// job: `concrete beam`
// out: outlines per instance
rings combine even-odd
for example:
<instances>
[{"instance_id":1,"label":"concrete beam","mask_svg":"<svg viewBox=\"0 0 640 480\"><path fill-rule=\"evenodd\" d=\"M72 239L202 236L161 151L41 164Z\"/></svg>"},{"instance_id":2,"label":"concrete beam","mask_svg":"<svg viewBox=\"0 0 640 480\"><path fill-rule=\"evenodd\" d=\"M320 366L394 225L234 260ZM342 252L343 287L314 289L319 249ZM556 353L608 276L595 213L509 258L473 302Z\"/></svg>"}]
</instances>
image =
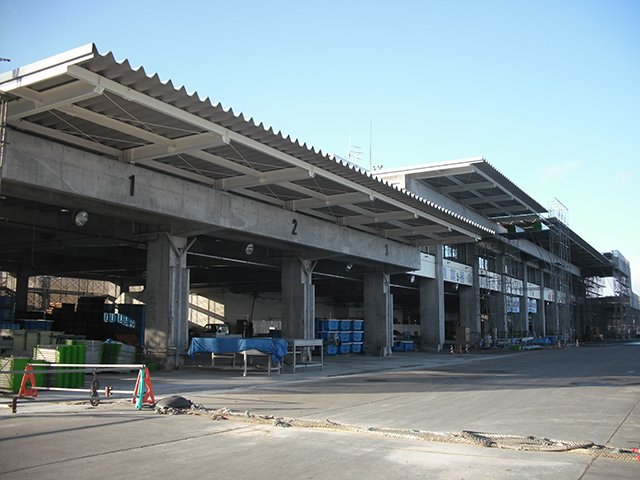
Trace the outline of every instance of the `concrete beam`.
<instances>
[{"instance_id":1,"label":"concrete beam","mask_svg":"<svg viewBox=\"0 0 640 480\"><path fill-rule=\"evenodd\" d=\"M506 229L477 213L471 209L464 206L459 203L452 200L436 190L429 188L424 184L409 177L405 178L407 189L422 197L431 199L436 203L449 210L473 221L496 232L501 233L506 232Z\"/></svg>"},{"instance_id":2,"label":"concrete beam","mask_svg":"<svg viewBox=\"0 0 640 480\"><path fill-rule=\"evenodd\" d=\"M38 201L41 189L62 194L122 208L123 214L128 211L157 215L173 220L192 222L203 227L218 227L310 248L315 248L386 264L400 269L415 270L420 268L419 251L413 247L278 207L217 190L210 187L107 158L17 131L9 131L1 175L3 190L13 185L18 186L23 199L29 197L30 186L34 191L31 200ZM135 175L135 193L131 195L130 180Z\"/></svg>"}]
</instances>

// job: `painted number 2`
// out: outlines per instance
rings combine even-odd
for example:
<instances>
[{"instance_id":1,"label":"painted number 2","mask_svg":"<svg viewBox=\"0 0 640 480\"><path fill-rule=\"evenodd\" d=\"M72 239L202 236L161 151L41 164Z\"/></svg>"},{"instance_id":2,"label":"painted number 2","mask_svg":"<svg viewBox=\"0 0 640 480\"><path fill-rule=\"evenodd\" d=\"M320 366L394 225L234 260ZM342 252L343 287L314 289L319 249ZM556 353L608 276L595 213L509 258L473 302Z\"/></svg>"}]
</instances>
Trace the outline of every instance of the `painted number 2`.
<instances>
[{"instance_id":1,"label":"painted number 2","mask_svg":"<svg viewBox=\"0 0 640 480\"><path fill-rule=\"evenodd\" d=\"M298 221L295 219L293 219L292 222L293 227L292 228L291 234L293 235L297 235L297 233Z\"/></svg>"}]
</instances>

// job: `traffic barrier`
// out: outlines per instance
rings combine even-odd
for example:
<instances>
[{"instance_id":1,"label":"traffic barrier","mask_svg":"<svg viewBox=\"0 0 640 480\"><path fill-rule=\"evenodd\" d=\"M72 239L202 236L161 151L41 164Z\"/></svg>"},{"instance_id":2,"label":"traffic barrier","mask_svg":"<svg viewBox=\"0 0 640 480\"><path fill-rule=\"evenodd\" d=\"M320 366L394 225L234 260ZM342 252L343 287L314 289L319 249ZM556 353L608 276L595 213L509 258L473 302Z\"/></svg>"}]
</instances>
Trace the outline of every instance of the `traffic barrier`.
<instances>
[{"instance_id":1,"label":"traffic barrier","mask_svg":"<svg viewBox=\"0 0 640 480\"><path fill-rule=\"evenodd\" d=\"M454 348L452 344L450 347L450 354L453 355L454 353Z\"/></svg>"},{"instance_id":2,"label":"traffic barrier","mask_svg":"<svg viewBox=\"0 0 640 480\"><path fill-rule=\"evenodd\" d=\"M123 394L132 397L132 402L136 404L136 408L141 409L143 404L155 405L155 399L148 369L145 365L101 364L46 364L50 369L42 369L44 364L28 363L23 371L3 371L2 374L22 374L20 388L10 407L15 414L16 412L17 399L29 397L36 398L39 390L50 391L90 392L90 403L96 407L100 401L98 393L99 383L95 375L100 371L129 371L138 369L139 371L134 390L115 390L111 387L105 387L105 397L110 397L114 394ZM76 374L85 372L93 373L93 379L90 389L76 388L38 386L35 378L47 373L63 374L70 373ZM34 366L38 366L37 375L34 371Z\"/></svg>"},{"instance_id":3,"label":"traffic barrier","mask_svg":"<svg viewBox=\"0 0 640 480\"><path fill-rule=\"evenodd\" d=\"M132 398L132 402L136 402L136 408L141 410L143 403L151 404L155 404L153 389L151 383L148 369L145 367L140 369L134 390L137 397ZM144 392L146 386L147 391L145 394Z\"/></svg>"}]
</instances>

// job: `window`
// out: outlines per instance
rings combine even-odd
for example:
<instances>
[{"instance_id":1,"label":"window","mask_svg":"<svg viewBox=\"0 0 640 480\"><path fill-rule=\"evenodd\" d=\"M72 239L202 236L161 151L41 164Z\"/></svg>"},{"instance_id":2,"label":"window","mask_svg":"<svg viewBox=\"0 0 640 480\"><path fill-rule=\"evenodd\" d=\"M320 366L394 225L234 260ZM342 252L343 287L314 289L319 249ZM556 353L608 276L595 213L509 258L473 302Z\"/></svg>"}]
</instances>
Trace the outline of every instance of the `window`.
<instances>
[{"instance_id":1,"label":"window","mask_svg":"<svg viewBox=\"0 0 640 480\"><path fill-rule=\"evenodd\" d=\"M488 270L489 268L489 264L488 259L487 259L483 257L479 257L478 262L479 260L479 268L483 270Z\"/></svg>"},{"instance_id":2,"label":"window","mask_svg":"<svg viewBox=\"0 0 640 480\"><path fill-rule=\"evenodd\" d=\"M445 245L444 247L444 251L443 256L445 259L452 260L458 260L459 257L458 250L455 246Z\"/></svg>"}]
</instances>

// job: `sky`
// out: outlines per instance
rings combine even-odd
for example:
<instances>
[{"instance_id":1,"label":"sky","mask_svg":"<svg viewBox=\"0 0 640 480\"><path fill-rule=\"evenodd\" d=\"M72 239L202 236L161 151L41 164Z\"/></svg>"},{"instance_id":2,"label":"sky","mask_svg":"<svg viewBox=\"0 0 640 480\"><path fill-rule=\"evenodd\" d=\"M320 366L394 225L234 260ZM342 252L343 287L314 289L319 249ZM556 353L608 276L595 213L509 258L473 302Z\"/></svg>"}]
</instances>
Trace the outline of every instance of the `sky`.
<instances>
[{"instance_id":1,"label":"sky","mask_svg":"<svg viewBox=\"0 0 640 480\"><path fill-rule=\"evenodd\" d=\"M217 0L180 2L117 0L107 2L0 0L0 57L11 61L0 63L0 73L94 42L102 55L111 51L117 60L123 60L199 95L319 150L347 157L350 148L359 147L361 166L391 168L481 156L544 207L557 200L564 206L568 226L600 252L620 251L631 264L634 292L640 293L640 223L637 218L640 184L640 0L384 1L283 1Z\"/></svg>"}]
</instances>

